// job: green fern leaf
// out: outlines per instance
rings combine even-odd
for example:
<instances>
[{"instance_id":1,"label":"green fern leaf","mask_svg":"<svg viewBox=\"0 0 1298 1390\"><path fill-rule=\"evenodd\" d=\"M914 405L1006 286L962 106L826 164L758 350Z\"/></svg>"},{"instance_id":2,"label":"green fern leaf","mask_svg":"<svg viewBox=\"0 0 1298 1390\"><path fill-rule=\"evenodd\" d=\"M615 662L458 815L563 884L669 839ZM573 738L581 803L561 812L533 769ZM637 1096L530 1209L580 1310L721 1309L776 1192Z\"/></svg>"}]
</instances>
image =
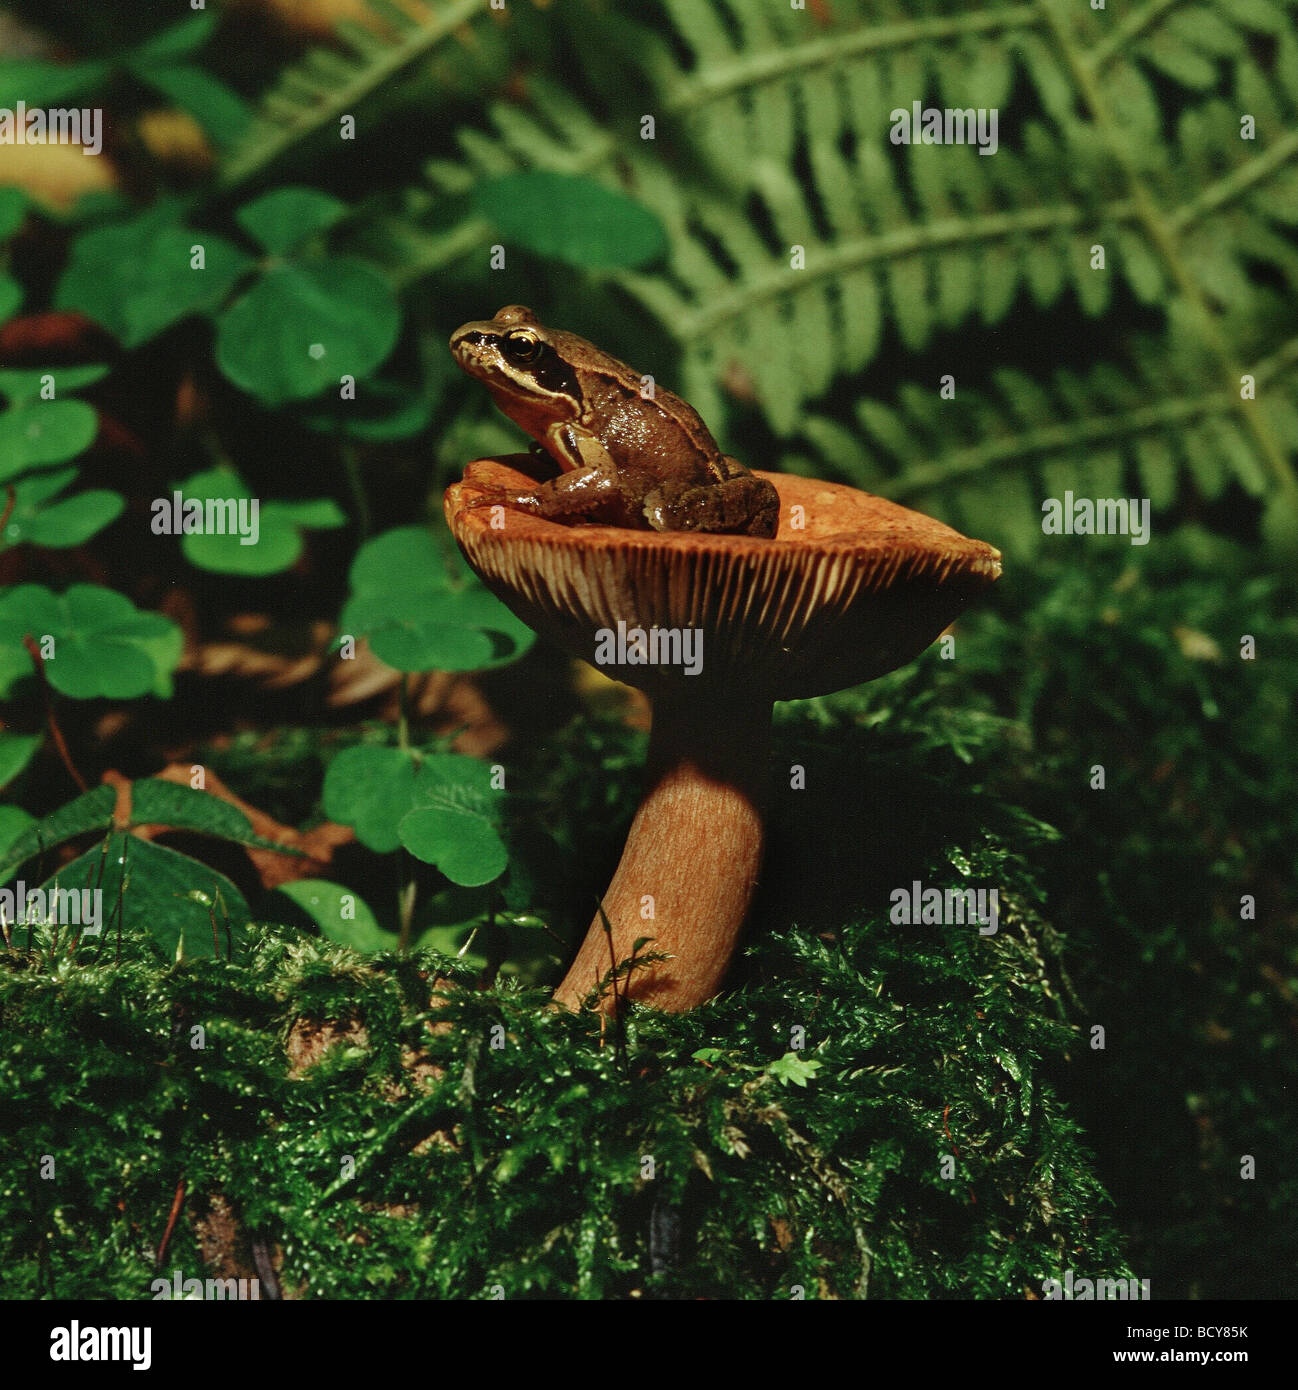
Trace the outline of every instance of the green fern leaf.
<instances>
[{"instance_id":1,"label":"green fern leaf","mask_svg":"<svg viewBox=\"0 0 1298 1390\"><path fill-rule=\"evenodd\" d=\"M344 115L353 115L364 101L444 43L462 45L461 28L486 14L479 0L453 0L430 9L426 17L417 19L390 0L364 0L376 22L373 29L349 20L337 24L338 50L315 48L299 63L287 69L263 99L262 105L243 139L227 160L221 173L221 186L229 189L255 177L299 143L337 125Z\"/></svg>"}]
</instances>

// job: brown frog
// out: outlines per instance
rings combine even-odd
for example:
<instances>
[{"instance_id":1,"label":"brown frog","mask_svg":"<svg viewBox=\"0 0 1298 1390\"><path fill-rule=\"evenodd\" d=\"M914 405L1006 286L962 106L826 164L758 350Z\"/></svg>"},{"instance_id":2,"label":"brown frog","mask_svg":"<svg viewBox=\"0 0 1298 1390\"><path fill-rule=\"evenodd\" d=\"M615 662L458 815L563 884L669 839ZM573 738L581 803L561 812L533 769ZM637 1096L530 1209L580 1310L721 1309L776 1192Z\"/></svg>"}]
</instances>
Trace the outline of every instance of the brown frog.
<instances>
[{"instance_id":1,"label":"brown frog","mask_svg":"<svg viewBox=\"0 0 1298 1390\"><path fill-rule=\"evenodd\" d=\"M627 527L775 536L780 502L775 488L720 450L698 414L683 399L661 388L646 395L640 374L573 333L546 328L527 307L509 305L491 320L468 322L454 332L449 345L459 367L486 385L498 407L525 431L562 471L531 493L486 493L473 505L501 505L563 523L594 522Z\"/></svg>"}]
</instances>

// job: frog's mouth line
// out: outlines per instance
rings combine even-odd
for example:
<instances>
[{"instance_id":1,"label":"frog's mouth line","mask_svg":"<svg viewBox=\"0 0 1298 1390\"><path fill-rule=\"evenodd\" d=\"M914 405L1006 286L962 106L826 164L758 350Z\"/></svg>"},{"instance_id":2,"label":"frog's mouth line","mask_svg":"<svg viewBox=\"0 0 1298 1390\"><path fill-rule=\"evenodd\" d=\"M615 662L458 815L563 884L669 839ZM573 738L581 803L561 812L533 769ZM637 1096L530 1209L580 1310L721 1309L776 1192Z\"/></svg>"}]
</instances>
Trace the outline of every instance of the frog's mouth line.
<instances>
[{"instance_id":1,"label":"frog's mouth line","mask_svg":"<svg viewBox=\"0 0 1298 1390\"><path fill-rule=\"evenodd\" d=\"M455 338L450 345L453 354L458 362L462 365L466 347L481 347L487 340L487 335L477 331L471 331Z\"/></svg>"}]
</instances>

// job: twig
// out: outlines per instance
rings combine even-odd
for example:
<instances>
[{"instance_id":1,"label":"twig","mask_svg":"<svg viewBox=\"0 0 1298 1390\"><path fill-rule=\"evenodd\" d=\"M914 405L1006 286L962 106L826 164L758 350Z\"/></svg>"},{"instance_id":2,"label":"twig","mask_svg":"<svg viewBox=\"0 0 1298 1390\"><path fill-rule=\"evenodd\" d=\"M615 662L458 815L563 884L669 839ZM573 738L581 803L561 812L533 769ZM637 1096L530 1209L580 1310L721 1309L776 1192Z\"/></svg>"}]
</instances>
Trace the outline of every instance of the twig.
<instances>
[{"instance_id":1,"label":"twig","mask_svg":"<svg viewBox=\"0 0 1298 1390\"><path fill-rule=\"evenodd\" d=\"M124 895L129 879L129 869L127 863L127 844L129 837L123 834L123 839L118 898L115 911L117 921L116 928L116 942L114 964L119 963L122 940L122 927L124 911Z\"/></svg>"},{"instance_id":2,"label":"twig","mask_svg":"<svg viewBox=\"0 0 1298 1390\"><path fill-rule=\"evenodd\" d=\"M6 486L6 502L3 512L0 516L0 538L2 538L16 504L16 493L14 485L11 483Z\"/></svg>"},{"instance_id":3,"label":"twig","mask_svg":"<svg viewBox=\"0 0 1298 1390\"><path fill-rule=\"evenodd\" d=\"M165 1229L158 1250L156 1258L156 1266L160 1268L164 1260L167 1247L174 1230L185 1196L185 1181L183 1174L178 1182Z\"/></svg>"},{"instance_id":4,"label":"twig","mask_svg":"<svg viewBox=\"0 0 1298 1390\"><path fill-rule=\"evenodd\" d=\"M47 723L57 750L66 769L81 792L86 793L90 787L74 765L54 710L53 694L44 669L44 659L37 644L30 634L25 634L22 642L34 662L45 700Z\"/></svg>"}]
</instances>

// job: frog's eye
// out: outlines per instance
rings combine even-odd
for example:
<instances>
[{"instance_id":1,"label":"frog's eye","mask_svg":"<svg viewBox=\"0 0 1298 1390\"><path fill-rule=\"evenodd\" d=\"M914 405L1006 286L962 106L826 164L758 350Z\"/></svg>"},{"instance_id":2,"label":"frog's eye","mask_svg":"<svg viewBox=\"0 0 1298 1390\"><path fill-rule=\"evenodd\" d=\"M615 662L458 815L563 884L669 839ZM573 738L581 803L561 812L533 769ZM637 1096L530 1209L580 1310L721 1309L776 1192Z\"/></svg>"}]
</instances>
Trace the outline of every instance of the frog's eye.
<instances>
[{"instance_id":1,"label":"frog's eye","mask_svg":"<svg viewBox=\"0 0 1298 1390\"><path fill-rule=\"evenodd\" d=\"M532 365L541 357L542 343L535 335L525 332L516 332L505 335L501 343L502 353L509 362L518 365Z\"/></svg>"}]
</instances>

